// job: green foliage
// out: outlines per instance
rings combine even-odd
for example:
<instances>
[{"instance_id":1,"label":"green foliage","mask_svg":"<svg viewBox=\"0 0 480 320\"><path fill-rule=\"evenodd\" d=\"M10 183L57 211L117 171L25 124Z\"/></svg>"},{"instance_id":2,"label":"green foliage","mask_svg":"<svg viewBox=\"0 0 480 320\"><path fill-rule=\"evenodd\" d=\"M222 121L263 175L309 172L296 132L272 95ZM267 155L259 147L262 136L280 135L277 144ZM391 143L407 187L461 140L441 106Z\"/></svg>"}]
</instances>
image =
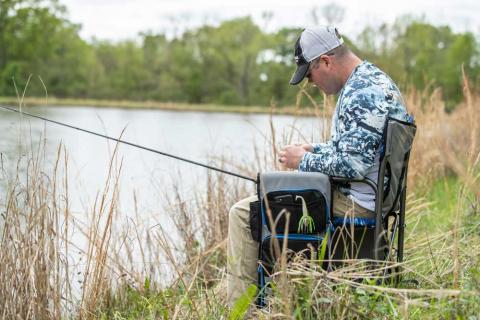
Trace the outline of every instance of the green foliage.
<instances>
[{"instance_id":1,"label":"green foliage","mask_svg":"<svg viewBox=\"0 0 480 320\"><path fill-rule=\"evenodd\" d=\"M183 285L175 285L169 288L163 289L154 288L149 278L144 280L144 286L140 288L133 288L128 285L123 286L119 288L106 299L106 303L100 307L95 317L102 319L168 319L176 317L180 319L226 319L229 313L222 299L209 288L208 290L201 281L197 279L193 290L187 291ZM241 315L245 312L248 305L255 298L255 286L252 286L238 301L230 315L230 319L242 319ZM234 316L239 314L239 318Z\"/></svg>"},{"instance_id":2,"label":"green foliage","mask_svg":"<svg viewBox=\"0 0 480 320\"><path fill-rule=\"evenodd\" d=\"M34 75L29 87L30 95L44 96L44 89L37 76L41 77L51 95L59 97L107 99L149 100L248 106L255 105L266 106L272 104L282 106L295 104L298 87L291 86L288 82L295 67L292 56L293 45L301 30L297 28L284 28L272 33L266 33L248 17L238 18L226 21L217 26L206 25L187 31L175 38L169 40L164 34L142 33L137 41L112 42L93 40L89 43L79 37L80 26L67 21L66 10L55 0L3 0L0 4L0 96L15 96L15 90L12 79L22 88L30 75ZM402 17L395 24L364 28L357 39L345 38L347 44L361 57L376 63L404 88L408 85L421 90L432 90L439 86L450 107L462 97L462 64L473 83L479 81L480 71L480 58L477 41L472 33L454 33L448 26L435 26L411 17ZM308 89L315 98L321 97L319 90Z\"/></svg>"},{"instance_id":3,"label":"green foliage","mask_svg":"<svg viewBox=\"0 0 480 320\"><path fill-rule=\"evenodd\" d=\"M64 17L65 9L58 5L56 1L2 1L0 19L0 94L5 95L16 95L12 80L13 78L21 88L25 83L31 73L40 76L49 90L57 96L73 96L84 97L88 94L89 77L93 64L92 48L78 36L79 27L67 21ZM29 92L33 95L44 95L43 85L39 82L33 82L29 88Z\"/></svg>"},{"instance_id":4,"label":"green foliage","mask_svg":"<svg viewBox=\"0 0 480 320\"><path fill-rule=\"evenodd\" d=\"M320 248L321 248L320 253L319 251L318 259L319 261L323 261L325 259L327 250L327 246L330 236L330 230L328 229L323 240L322 240Z\"/></svg>"},{"instance_id":5,"label":"green foliage","mask_svg":"<svg viewBox=\"0 0 480 320\"><path fill-rule=\"evenodd\" d=\"M246 313L253 302L256 296L257 291L257 287L253 284L248 287L246 292L236 301L230 313L229 319L232 320L236 320L243 319Z\"/></svg>"},{"instance_id":6,"label":"green foliage","mask_svg":"<svg viewBox=\"0 0 480 320\"><path fill-rule=\"evenodd\" d=\"M159 291L154 293L149 287L151 282L147 279L145 281L145 287L141 290L136 290L128 286L126 286L120 289L121 296L116 296L110 301L110 305L105 306L104 310L100 311L99 314L101 319L169 319L170 310L175 293L170 290ZM178 294L181 294L182 290L178 290Z\"/></svg>"},{"instance_id":7,"label":"green foliage","mask_svg":"<svg viewBox=\"0 0 480 320\"><path fill-rule=\"evenodd\" d=\"M446 232L452 228L453 216L457 209L457 200L462 184L456 177L449 177L448 178L442 179L429 186L427 190L421 190L420 193L424 195L428 202L432 204L429 214L423 218L423 223L418 226L419 232L423 233L435 231L441 231Z\"/></svg>"},{"instance_id":8,"label":"green foliage","mask_svg":"<svg viewBox=\"0 0 480 320\"><path fill-rule=\"evenodd\" d=\"M478 62L479 56L478 45L473 34L468 32L455 34L448 26L433 26L423 21L406 16L399 18L393 26L383 25L375 29L368 27L360 34L358 44L361 55L376 63L383 69L395 80L404 86L408 85L420 90L432 90L438 87L442 89L443 97L447 102L449 108L462 99L462 66L464 66L467 75L473 80L477 80L480 68Z\"/></svg>"}]
</instances>

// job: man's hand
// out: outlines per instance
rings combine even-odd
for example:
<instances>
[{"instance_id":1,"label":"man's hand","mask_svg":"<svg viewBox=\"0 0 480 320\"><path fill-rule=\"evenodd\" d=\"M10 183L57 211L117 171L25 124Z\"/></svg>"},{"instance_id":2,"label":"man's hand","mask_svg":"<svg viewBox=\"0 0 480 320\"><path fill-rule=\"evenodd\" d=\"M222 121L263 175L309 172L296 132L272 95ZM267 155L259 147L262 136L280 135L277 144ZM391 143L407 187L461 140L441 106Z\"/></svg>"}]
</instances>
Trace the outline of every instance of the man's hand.
<instances>
[{"instance_id":1,"label":"man's hand","mask_svg":"<svg viewBox=\"0 0 480 320\"><path fill-rule=\"evenodd\" d=\"M296 146L300 145L305 151L309 152L313 152L313 146L310 144L295 144Z\"/></svg>"},{"instance_id":2,"label":"man's hand","mask_svg":"<svg viewBox=\"0 0 480 320\"><path fill-rule=\"evenodd\" d=\"M307 152L313 152L313 146L309 144L296 144L294 145L288 145L282 148L279 154L279 162L283 164L285 167L289 168L294 169L298 168L298 166L303 156Z\"/></svg>"}]
</instances>

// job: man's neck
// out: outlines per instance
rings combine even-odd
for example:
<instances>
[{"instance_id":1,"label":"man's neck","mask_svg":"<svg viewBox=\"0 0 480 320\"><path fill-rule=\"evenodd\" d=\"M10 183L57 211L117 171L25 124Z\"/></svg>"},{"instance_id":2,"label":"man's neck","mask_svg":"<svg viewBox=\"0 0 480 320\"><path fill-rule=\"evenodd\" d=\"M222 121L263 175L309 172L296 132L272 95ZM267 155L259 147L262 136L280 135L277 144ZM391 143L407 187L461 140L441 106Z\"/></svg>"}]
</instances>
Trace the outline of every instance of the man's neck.
<instances>
[{"instance_id":1,"label":"man's neck","mask_svg":"<svg viewBox=\"0 0 480 320\"><path fill-rule=\"evenodd\" d=\"M343 85L341 86L343 87L356 67L362 63L362 62L363 61L354 54L352 53L348 55L340 65L340 73L339 71L341 81Z\"/></svg>"}]
</instances>

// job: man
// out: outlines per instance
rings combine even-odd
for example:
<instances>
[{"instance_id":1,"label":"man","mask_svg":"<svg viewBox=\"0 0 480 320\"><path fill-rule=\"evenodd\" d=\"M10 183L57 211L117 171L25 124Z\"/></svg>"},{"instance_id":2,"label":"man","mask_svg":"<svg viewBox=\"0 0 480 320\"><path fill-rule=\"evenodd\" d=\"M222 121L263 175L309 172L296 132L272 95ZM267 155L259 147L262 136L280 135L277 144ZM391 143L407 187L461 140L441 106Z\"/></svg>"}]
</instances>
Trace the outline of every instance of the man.
<instances>
[{"instance_id":1,"label":"man","mask_svg":"<svg viewBox=\"0 0 480 320\"><path fill-rule=\"evenodd\" d=\"M305 78L327 94L339 94L332 121L331 138L327 143L299 144L285 146L280 153L279 160L285 167L301 171L320 172L333 176L352 178L366 178L376 182L379 168L379 150L383 129L388 116L407 121L408 117L401 95L396 85L385 73L369 62L363 61L349 50L335 27L326 26L304 29L295 45L295 59L297 68L290 81L292 85L298 84ZM252 239L249 224L249 204L258 198L254 196L241 200L232 207L229 214L229 235L227 252L228 258L227 291L227 300L231 306L245 291L249 285L256 282L257 257L259 244ZM333 194L333 212L336 217L351 213L358 217L368 217L373 215L375 196L371 188L364 184L352 182L348 189L335 190Z\"/></svg>"}]
</instances>

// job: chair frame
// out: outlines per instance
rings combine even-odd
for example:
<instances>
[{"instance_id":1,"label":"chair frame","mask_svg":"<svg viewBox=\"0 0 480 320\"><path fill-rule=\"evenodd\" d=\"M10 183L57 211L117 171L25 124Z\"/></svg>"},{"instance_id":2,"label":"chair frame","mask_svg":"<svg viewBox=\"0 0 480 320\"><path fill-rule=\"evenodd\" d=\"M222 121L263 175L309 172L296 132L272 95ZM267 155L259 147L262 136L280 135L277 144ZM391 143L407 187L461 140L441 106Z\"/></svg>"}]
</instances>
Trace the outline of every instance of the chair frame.
<instances>
[{"instance_id":1,"label":"chair frame","mask_svg":"<svg viewBox=\"0 0 480 320\"><path fill-rule=\"evenodd\" d=\"M408 170L409 159L412 146L404 155L402 172L400 177L399 186L395 199L389 209L385 212L382 211L384 205L385 185L385 177L390 159L390 155L387 151L380 159L378 179L376 184L368 179L351 179L339 177L331 177L332 193L334 188L339 185L355 182L365 183L372 188L375 194L375 204L374 217L375 221L373 238L374 242L371 252L367 254L367 258L372 258L376 261L392 261L391 258L394 258L396 264L395 269L396 273L395 280L397 283L400 279L399 272L399 264L403 262L405 229L406 225L405 220ZM413 123L402 121L396 119L388 118L384 130L383 149L387 146L389 136L387 134L388 125L389 121L395 121L403 125L410 126L416 130L416 125ZM331 221L333 221L333 200L332 198L331 212ZM393 248L396 252L396 257L391 257ZM389 225L390 218L393 218L393 224ZM385 250L385 246L382 243L388 244L388 250ZM395 237L397 242L394 248ZM357 258L363 258L362 256Z\"/></svg>"}]
</instances>

